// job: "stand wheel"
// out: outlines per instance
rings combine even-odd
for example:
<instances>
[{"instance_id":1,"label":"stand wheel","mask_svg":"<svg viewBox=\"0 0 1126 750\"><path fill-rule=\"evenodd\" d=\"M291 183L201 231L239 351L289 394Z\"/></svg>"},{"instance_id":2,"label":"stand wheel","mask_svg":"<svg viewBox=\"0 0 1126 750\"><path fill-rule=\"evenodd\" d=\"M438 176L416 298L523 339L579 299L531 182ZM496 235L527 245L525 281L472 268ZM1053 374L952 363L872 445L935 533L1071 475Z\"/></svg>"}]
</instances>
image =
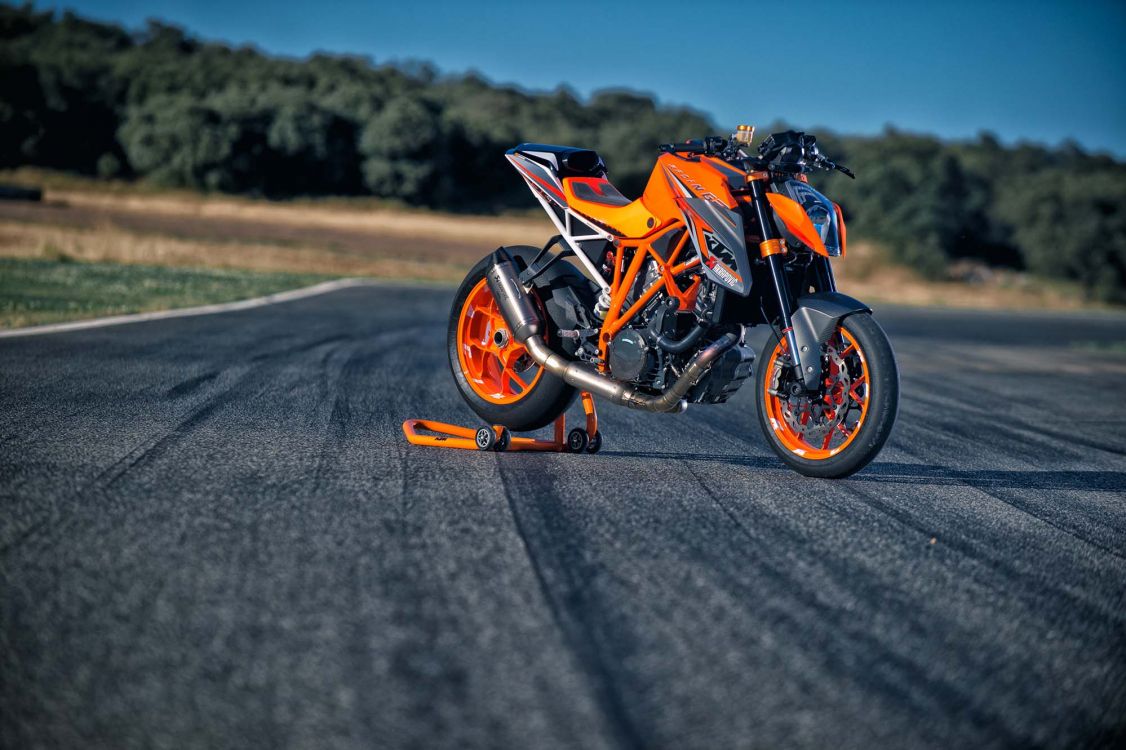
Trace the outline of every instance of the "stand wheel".
<instances>
[{"instance_id":1,"label":"stand wheel","mask_svg":"<svg viewBox=\"0 0 1126 750\"><path fill-rule=\"evenodd\" d=\"M506 428L502 430L495 447L496 451L501 452L506 451L511 442L511 431Z\"/></svg>"},{"instance_id":2,"label":"stand wheel","mask_svg":"<svg viewBox=\"0 0 1126 750\"><path fill-rule=\"evenodd\" d=\"M497 444L498 440L496 432L490 427L483 427L477 430L475 437L475 442L478 450L485 451L493 450Z\"/></svg>"},{"instance_id":3,"label":"stand wheel","mask_svg":"<svg viewBox=\"0 0 1126 750\"><path fill-rule=\"evenodd\" d=\"M568 452L577 453L583 453L587 448L589 440L588 436L585 430L581 428L577 428L570 431L567 438L567 448Z\"/></svg>"},{"instance_id":4,"label":"stand wheel","mask_svg":"<svg viewBox=\"0 0 1126 750\"><path fill-rule=\"evenodd\" d=\"M603 442L602 436L600 431L597 431L594 435L590 437L589 442L586 448L586 452L593 454L598 452L602 446Z\"/></svg>"}]
</instances>

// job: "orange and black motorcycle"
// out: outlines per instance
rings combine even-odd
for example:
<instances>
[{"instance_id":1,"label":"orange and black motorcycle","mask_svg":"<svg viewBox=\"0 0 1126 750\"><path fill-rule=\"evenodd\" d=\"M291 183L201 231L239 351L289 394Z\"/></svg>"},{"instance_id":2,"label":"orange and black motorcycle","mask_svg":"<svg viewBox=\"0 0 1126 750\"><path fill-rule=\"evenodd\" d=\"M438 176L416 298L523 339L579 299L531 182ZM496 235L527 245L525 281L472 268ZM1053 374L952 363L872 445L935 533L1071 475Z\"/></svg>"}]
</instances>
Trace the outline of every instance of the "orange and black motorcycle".
<instances>
[{"instance_id":1,"label":"orange and black motorcycle","mask_svg":"<svg viewBox=\"0 0 1126 750\"><path fill-rule=\"evenodd\" d=\"M753 129L743 125L728 139L715 137L658 147L661 153L641 198L628 200L608 181L605 163L593 150L525 143L506 153L559 232L542 247L503 247L478 263L462 283L451 312L447 343L453 375L465 400L485 421L520 432L547 426L567 408L579 389L628 407L657 412L681 412L687 405L725 403L752 373L757 356L744 339L749 326L768 325L772 333L759 355L755 388L761 427L771 447L790 467L807 476L844 477L873 460L891 433L898 409L898 370L889 341L865 304L837 291L829 259L845 255L845 227L840 208L810 185L804 173L820 169L848 170L820 154L814 136L790 131L772 135L748 156ZM572 447L597 451L601 436L592 435Z\"/></svg>"}]
</instances>

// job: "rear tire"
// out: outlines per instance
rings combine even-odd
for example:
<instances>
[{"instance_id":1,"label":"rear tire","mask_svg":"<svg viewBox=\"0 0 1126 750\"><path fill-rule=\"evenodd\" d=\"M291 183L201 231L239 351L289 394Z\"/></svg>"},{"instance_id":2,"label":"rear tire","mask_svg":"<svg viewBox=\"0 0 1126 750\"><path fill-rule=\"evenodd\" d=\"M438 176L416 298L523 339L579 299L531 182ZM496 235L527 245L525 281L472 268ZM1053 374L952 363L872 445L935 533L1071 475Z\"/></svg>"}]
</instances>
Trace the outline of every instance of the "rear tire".
<instances>
[{"instance_id":1,"label":"rear tire","mask_svg":"<svg viewBox=\"0 0 1126 750\"><path fill-rule=\"evenodd\" d=\"M856 313L845 318L829 338L830 348L837 355L832 366L845 375L839 376L830 369L822 374L839 385L814 402L806 424L800 420L806 404L800 398L786 399L770 393L784 391L794 380L785 364L788 360L787 344L771 336L764 346L756 379L756 390L760 425L769 445L785 463L802 475L823 478L844 478L860 470L875 458L890 435L897 416L899 396L899 376L894 354L885 333L868 313ZM826 413L834 414L834 418L824 419ZM813 410L819 412L817 419L812 416ZM825 432L824 425L833 425Z\"/></svg>"},{"instance_id":2,"label":"rear tire","mask_svg":"<svg viewBox=\"0 0 1126 750\"><path fill-rule=\"evenodd\" d=\"M472 410L488 424L502 425L513 431L532 431L549 425L571 405L577 390L536 365L525 370L506 369L498 355L493 362L480 348L473 349L477 342L467 340L469 318L477 313L466 304L472 295L477 305L492 300L487 285L482 287L492 255L478 262L469 272L458 289L450 314L447 343L450 367L459 391ZM536 280L531 295L544 320L548 346L560 351L557 322L552 320L545 305L555 287L565 286L584 294L587 281L574 267L564 261L558 261ZM506 249L524 267L540 250L534 247L518 246ZM502 354L519 345L510 340L509 333L504 330ZM483 364L482 371L474 377L473 364ZM502 325L502 318L496 318L497 327ZM522 385L512 375L520 379Z\"/></svg>"}]
</instances>

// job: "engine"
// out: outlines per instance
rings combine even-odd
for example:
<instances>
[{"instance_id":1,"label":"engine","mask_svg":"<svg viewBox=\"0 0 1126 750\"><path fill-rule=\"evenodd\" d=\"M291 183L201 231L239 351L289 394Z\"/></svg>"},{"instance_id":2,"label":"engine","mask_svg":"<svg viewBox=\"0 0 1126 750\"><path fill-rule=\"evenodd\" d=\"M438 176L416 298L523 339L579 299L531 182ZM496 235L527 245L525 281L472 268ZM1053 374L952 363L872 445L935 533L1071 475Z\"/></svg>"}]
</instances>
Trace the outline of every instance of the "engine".
<instances>
[{"instance_id":1,"label":"engine","mask_svg":"<svg viewBox=\"0 0 1126 750\"><path fill-rule=\"evenodd\" d=\"M659 375L663 361L662 352L648 340L643 330L628 328L616 334L610 345L609 364L611 373L616 379L645 384L653 382Z\"/></svg>"},{"instance_id":2,"label":"engine","mask_svg":"<svg viewBox=\"0 0 1126 750\"><path fill-rule=\"evenodd\" d=\"M706 279L701 283L693 310L681 312L676 299L659 294L648 303L632 325L619 331L610 342L607 362L611 375L616 379L637 384L659 392L675 381L693 355L724 332L711 324L719 319L724 294L722 288ZM695 403L724 403L751 373L754 354L750 348L740 344L728 350L688 394L688 400ZM658 282L655 269L650 267L635 291L627 300L627 306L652 284ZM679 352L676 343L686 341L692 337L689 345Z\"/></svg>"},{"instance_id":3,"label":"engine","mask_svg":"<svg viewBox=\"0 0 1126 750\"><path fill-rule=\"evenodd\" d=\"M659 391L664 388L675 358L657 343L662 336L677 338L678 316L688 322L690 315L677 316L677 301L659 293L648 304L629 326L618 332L610 343L607 362L612 376L617 379L642 385ZM659 281L658 269L650 262L624 303L627 308L651 285Z\"/></svg>"}]
</instances>

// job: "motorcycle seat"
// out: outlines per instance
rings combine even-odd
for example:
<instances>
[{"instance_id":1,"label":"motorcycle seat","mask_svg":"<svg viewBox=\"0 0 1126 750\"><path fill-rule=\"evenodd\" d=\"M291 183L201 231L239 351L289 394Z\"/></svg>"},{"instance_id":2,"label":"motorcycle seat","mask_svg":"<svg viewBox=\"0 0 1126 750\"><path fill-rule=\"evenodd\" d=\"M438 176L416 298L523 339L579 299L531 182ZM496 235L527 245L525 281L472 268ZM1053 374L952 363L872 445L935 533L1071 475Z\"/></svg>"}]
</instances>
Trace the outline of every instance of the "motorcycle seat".
<instances>
[{"instance_id":1,"label":"motorcycle seat","mask_svg":"<svg viewBox=\"0 0 1126 750\"><path fill-rule=\"evenodd\" d=\"M623 195L603 176L595 177L571 177L563 179L564 191L568 206L580 214L593 220L620 237L638 238L649 234L660 223L640 199L631 201Z\"/></svg>"},{"instance_id":2,"label":"motorcycle seat","mask_svg":"<svg viewBox=\"0 0 1126 750\"><path fill-rule=\"evenodd\" d=\"M561 181L564 199L573 210L593 221L617 236L635 238L646 236L661 223L648 209L641 199L631 201L623 195L606 179L607 169L601 157L593 150L547 144L525 143L507 151L509 155L517 154L551 173L550 181L556 186ZM529 176L541 184L538 189L552 191L553 187L534 175ZM525 173L528 167L520 167Z\"/></svg>"}]
</instances>

